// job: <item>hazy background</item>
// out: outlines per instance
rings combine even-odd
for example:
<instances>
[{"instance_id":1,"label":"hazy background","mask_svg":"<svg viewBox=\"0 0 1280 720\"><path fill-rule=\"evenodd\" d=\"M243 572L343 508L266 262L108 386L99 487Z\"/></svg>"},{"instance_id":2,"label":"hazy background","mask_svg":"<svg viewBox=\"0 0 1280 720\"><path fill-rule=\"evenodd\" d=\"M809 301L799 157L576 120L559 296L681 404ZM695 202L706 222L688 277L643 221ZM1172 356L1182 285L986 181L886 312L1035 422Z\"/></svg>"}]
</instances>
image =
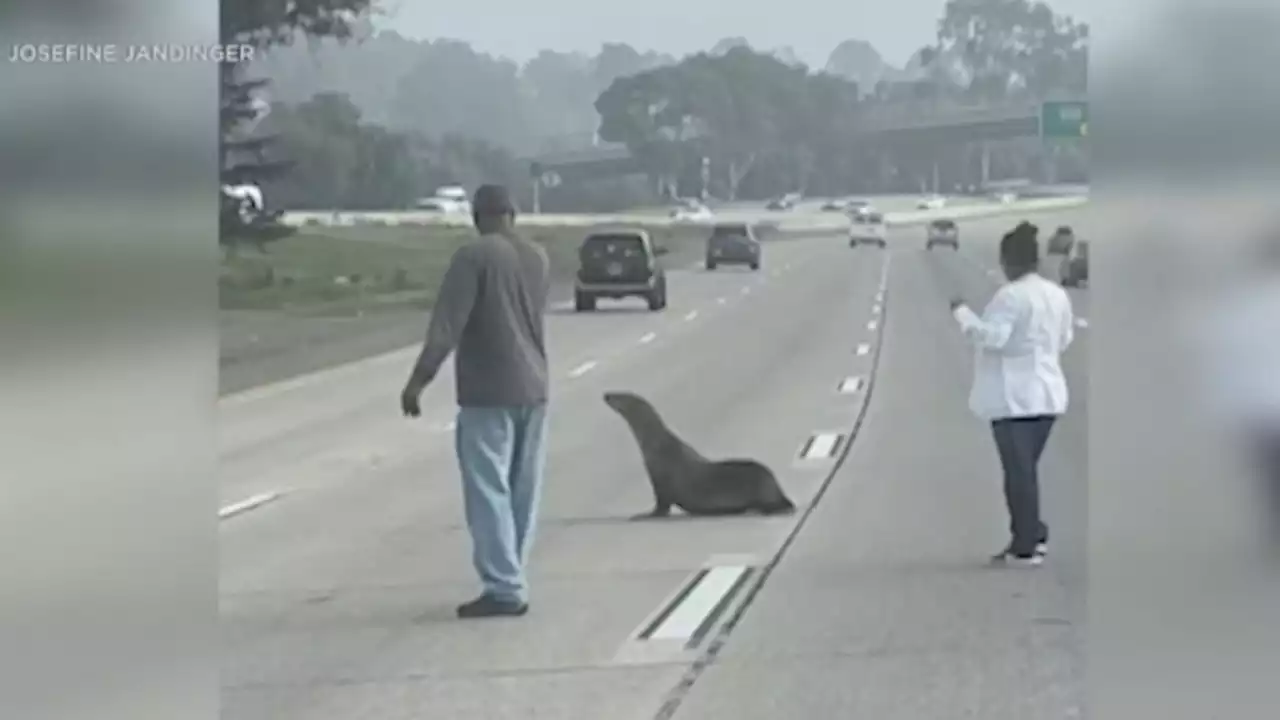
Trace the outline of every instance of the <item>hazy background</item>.
<instances>
[{"instance_id":1,"label":"hazy background","mask_svg":"<svg viewBox=\"0 0 1280 720\"><path fill-rule=\"evenodd\" d=\"M637 47L677 56L711 48L720 38L742 36L759 49L791 48L798 59L815 68L823 67L834 47L849 39L866 40L887 63L902 68L916 50L934 39L936 20L945 5L941 0L898 0L894 2L807 0L746 5L728 0L705 0L694 3L671 0L619 5L577 0L550 0L533 4L519 0L493 0L480 11L468 12L463 6L449 9L401 0L385 3L384 15L376 19L376 25L416 39L454 38L468 41L478 49L526 62L543 49L594 53L602 42L623 42ZM1139 3L1108 3L1101 0L1061 0L1052 3L1053 9L1089 23L1137 11Z\"/></svg>"}]
</instances>

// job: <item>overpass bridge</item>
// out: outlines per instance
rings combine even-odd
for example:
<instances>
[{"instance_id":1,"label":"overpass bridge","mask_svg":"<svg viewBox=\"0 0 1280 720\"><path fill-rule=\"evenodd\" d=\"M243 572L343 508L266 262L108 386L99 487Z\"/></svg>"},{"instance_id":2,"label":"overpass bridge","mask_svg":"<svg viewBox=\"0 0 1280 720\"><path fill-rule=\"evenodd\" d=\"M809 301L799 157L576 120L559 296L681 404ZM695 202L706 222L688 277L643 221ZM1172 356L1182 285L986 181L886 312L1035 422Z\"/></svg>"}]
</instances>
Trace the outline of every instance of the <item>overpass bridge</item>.
<instances>
[{"instance_id":1,"label":"overpass bridge","mask_svg":"<svg viewBox=\"0 0 1280 720\"><path fill-rule=\"evenodd\" d=\"M897 144L915 144L958 145L1024 137L1043 136L1047 138L1078 139L1087 136L1088 102L1080 97L1056 97L1050 100L1017 102L998 106L927 102L899 103L871 108L860 119L854 134L860 140L891 150ZM552 184L641 172L641 168L624 145L612 144L592 144L586 139L581 149L544 154L530 159L532 174L552 180Z\"/></svg>"}]
</instances>

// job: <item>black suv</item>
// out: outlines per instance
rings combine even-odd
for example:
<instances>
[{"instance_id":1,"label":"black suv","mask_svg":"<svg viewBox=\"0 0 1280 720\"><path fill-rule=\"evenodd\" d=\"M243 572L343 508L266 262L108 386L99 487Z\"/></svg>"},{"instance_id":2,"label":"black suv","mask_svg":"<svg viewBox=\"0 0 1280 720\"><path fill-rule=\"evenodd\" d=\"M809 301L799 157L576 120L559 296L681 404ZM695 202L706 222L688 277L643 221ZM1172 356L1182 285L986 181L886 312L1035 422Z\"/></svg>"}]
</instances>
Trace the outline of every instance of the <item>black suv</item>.
<instances>
[{"instance_id":1,"label":"black suv","mask_svg":"<svg viewBox=\"0 0 1280 720\"><path fill-rule=\"evenodd\" d=\"M595 310L597 298L620 298L638 296L646 299L650 310L657 311L667 307L667 288L666 275L658 260L658 251L649 234L643 230L629 229L594 232L586 238L579 251L580 265L575 284L575 307L577 311Z\"/></svg>"},{"instance_id":2,"label":"black suv","mask_svg":"<svg viewBox=\"0 0 1280 720\"><path fill-rule=\"evenodd\" d=\"M750 224L740 224L720 224L715 226L707 243L705 261L707 270L714 270L720 265L747 265L752 270L759 270L761 261L761 245Z\"/></svg>"}]
</instances>

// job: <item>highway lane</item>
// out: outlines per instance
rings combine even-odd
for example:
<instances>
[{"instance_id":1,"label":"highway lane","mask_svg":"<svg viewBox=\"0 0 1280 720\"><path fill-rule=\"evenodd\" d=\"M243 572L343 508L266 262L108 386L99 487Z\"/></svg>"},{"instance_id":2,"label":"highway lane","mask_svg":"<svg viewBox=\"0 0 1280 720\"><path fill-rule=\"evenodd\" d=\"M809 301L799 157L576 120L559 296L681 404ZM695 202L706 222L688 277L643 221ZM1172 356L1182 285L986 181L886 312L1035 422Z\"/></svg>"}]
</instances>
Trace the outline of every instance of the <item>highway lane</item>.
<instances>
[{"instance_id":1,"label":"highway lane","mask_svg":"<svg viewBox=\"0 0 1280 720\"><path fill-rule=\"evenodd\" d=\"M840 236L770 244L765 274L686 272L672 277L672 307L667 311L550 318L556 383L544 523L535 553L533 613L523 621L465 624L452 619L452 605L474 594L448 427L451 378L442 376L424 401L430 418L414 424L395 417L395 395L413 351L223 403L225 502L285 488L289 494L222 524L222 610L224 625L224 718L476 717L649 718L698 652L683 647L698 610L686 601L661 624L667 639L631 639L702 565L716 566L705 582L769 561L798 518L748 518L631 523L621 519L652 502L635 448L623 425L599 400L605 389L635 389L650 397L674 427L708 455L752 455L773 465L797 503L808 504L835 463L831 457L802 460L798 454L852 428L866 390L839 391L843 380L868 379L886 317L891 345L904 323L927 323L935 346L914 349L936 357L944 330L928 312L946 314L946 278L968 278L970 292L980 292L990 260L976 242L955 257L930 256L910 246L922 229L895 230L892 252L850 251ZM912 394L902 401L919 409L906 428L938 409L950 424L957 414ZM993 511L972 501L955 507L964 520L981 524ZM897 507L858 532L891 536ZM887 356L893 378L918 364L900 350ZM899 415L874 421L868 426L892 435L904 432ZM875 313L884 277L890 281L888 315ZM947 381L964 391L963 355ZM944 536L932 552L958 544Z\"/></svg>"},{"instance_id":2,"label":"highway lane","mask_svg":"<svg viewBox=\"0 0 1280 720\"><path fill-rule=\"evenodd\" d=\"M227 398L219 403L222 504L228 505L257 495L325 482L326 478L414 447L420 442L418 430L393 415L399 389L418 351L411 348ZM592 371L615 356L635 351L660 352L685 334L695 332L708 315L748 299L751 292L768 288L769 282L809 256L808 247L782 239L767 245L762 269L756 273L743 268L725 268L710 272L692 264L669 272L669 308L659 313L650 312L640 298L601 302L597 313L576 313L568 296L557 298L547 321L553 383L558 387ZM448 440L454 411L452 366L450 362L422 398L427 426Z\"/></svg>"},{"instance_id":3,"label":"highway lane","mask_svg":"<svg viewBox=\"0 0 1280 720\"><path fill-rule=\"evenodd\" d=\"M1011 222L972 222L962 226L967 243L959 255L897 247L889 285L889 319L866 423L827 492L712 664L682 698L674 717L704 720L792 717L901 719L974 717L986 720L1057 720L1083 716L1084 593L1088 407L1087 396L1088 329L1082 329L1064 362L1073 395L1071 410L1054 432L1042 466L1043 501L1052 535L1051 560L1037 571L999 571L982 568L983 559L1001 547L1006 519L1000 493L999 469L988 430L968 415L965 404L971 369L970 354L945 310L950 295L958 292L977 304L990 298L997 237ZM1087 319L1087 291L1071 291L1078 315ZM1079 221L1081 217L1057 216L1054 221Z\"/></svg>"}]
</instances>

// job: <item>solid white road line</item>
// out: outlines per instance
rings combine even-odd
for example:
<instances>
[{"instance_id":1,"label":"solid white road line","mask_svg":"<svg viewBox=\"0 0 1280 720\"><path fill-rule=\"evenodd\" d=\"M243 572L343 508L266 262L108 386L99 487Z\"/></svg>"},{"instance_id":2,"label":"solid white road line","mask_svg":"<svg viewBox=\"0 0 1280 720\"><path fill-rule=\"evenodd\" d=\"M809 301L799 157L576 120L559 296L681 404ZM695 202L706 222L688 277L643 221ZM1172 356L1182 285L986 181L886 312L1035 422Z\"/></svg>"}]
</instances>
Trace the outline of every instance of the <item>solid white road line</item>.
<instances>
[{"instance_id":1,"label":"solid white road line","mask_svg":"<svg viewBox=\"0 0 1280 720\"><path fill-rule=\"evenodd\" d=\"M710 614L748 570L745 565L712 567L697 584L653 631L648 637L649 640L689 640Z\"/></svg>"},{"instance_id":2,"label":"solid white road line","mask_svg":"<svg viewBox=\"0 0 1280 720\"><path fill-rule=\"evenodd\" d=\"M653 331L642 336L638 341L642 344L646 344L651 342L658 336Z\"/></svg>"},{"instance_id":3,"label":"solid white road line","mask_svg":"<svg viewBox=\"0 0 1280 720\"><path fill-rule=\"evenodd\" d=\"M867 355L870 350L870 345L866 343L862 343L857 346L855 353L860 356Z\"/></svg>"},{"instance_id":4,"label":"solid white road line","mask_svg":"<svg viewBox=\"0 0 1280 720\"><path fill-rule=\"evenodd\" d=\"M239 502L224 507L219 510L219 519L226 519L243 513L256 508L280 498L280 492L267 492L258 494Z\"/></svg>"},{"instance_id":5,"label":"solid white road line","mask_svg":"<svg viewBox=\"0 0 1280 720\"><path fill-rule=\"evenodd\" d=\"M862 380L858 377L849 377L842 381L839 387L839 392L843 394L853 394L859 392L862 387Z\"/></svg>"},{"instance_id":6,"label":"solid white road line","mask_svg":"<svg viewBox=\"0 0 1280 720\"><path fill-rule=\"evenodd\" d=\"M569 376L571 378L577 378L582 376L589 372L597 366L597 361L586 361L570 371Z\"/></svg>"},{"instance_id":7,"label":"solid white road line","mask_svg":"<svg viewBox=\"0 0 1280 720\"><path fill-rule=\"evenodd\" d=\"M694 310L696 311L691 311L682 318L686 321L691 321L695 319L698 315L698 311Z\"/></svg>"}]
</instances>

